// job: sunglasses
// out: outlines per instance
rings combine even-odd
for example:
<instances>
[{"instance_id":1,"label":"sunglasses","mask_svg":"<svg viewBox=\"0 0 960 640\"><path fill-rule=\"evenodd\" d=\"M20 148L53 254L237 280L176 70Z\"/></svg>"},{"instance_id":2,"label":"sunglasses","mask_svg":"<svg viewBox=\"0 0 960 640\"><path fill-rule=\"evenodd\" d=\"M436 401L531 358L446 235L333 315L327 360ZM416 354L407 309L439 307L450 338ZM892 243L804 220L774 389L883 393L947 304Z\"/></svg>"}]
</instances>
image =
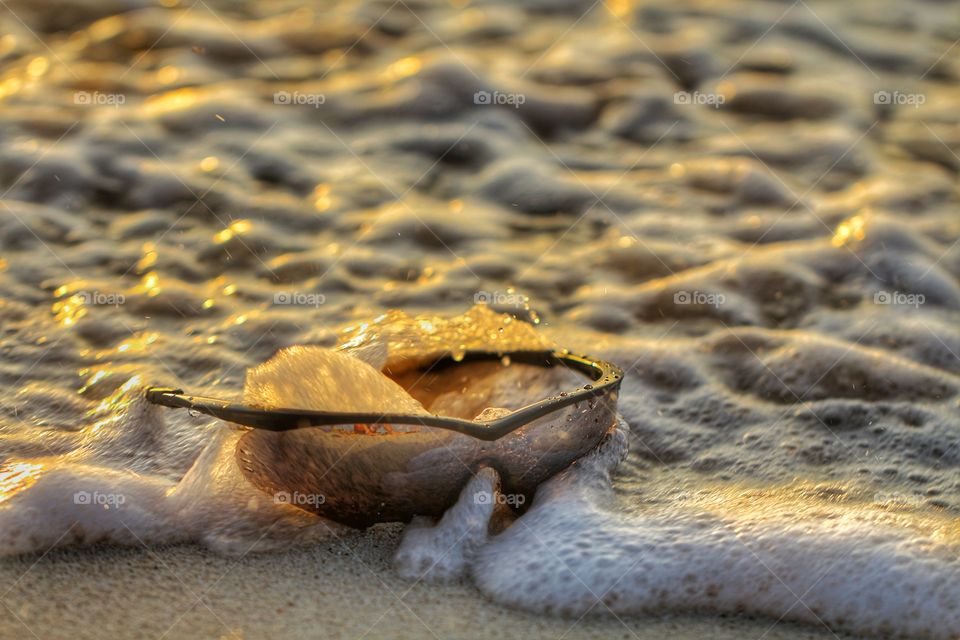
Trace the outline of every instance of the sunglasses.
<instances>
[{"instance_id":1,"label":"sunglasses","mask_svg":"<svg viewBox=\"0 0 960 640\"><path fill-rule=\"evenodd\" d=\"M283 408L263 409L218 399L187 395L180 389L152 387L145 390L148 402L172 408L183 408L249 427L237 445L236 457L247 479L278 502L286 502L349 526L365 527L378 522L408 521L415 515L438 516L455 503L460 491L472 475L485 466L494 468L500 476L500 496L512 496L511 506L522 506L540 484L598 445L616 426L616 401L623 374L617 365L564 351L516 351L501 353L468 350L461 357L445 356L424 366L420 376L443 376L446 369L472 363L494 369L508 358L509 362L546 368L562 367L585 377L584 384L486 421L431 415L323 411ZM347 427L381 425L388 430L369 438L321 427ZM398 424L414 429L393 430Z\"/></svg>"}]
</instances>

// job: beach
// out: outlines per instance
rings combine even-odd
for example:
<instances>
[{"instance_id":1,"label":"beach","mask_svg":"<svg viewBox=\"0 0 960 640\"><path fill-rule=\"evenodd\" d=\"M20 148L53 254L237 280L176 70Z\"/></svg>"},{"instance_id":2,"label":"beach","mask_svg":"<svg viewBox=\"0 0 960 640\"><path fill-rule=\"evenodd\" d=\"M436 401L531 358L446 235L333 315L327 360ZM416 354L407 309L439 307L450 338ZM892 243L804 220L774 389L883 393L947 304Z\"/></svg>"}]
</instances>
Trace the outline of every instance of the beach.
<instances>
[{"instance_id":1,"label":"beach","mask_svg":"<svg viewBox=\"0 0 960 640\"><path fill-rule=\"evenodd\" d=\"M960 12L955 2L699 1L472 0L427 1L5 0L0 18L0 382L0 637L66 638L471 637L502 634L538 638L953 638L960 634L960 93ZM210 415L154 405L144 393L154 385L265 408L446 412L465 419L498 414L567 390L559 376L502 359L497 374L430 379L436 394L401 389L433 356L561 348L611 362L624 371L616 419L596 427L595 447L529 493L510 494L494 470L472 462L436 491L447 515L356 530L290 503L267 478L255 436ZM318 478L307 459L291 456L285 477L325 480L335 495L312 494L313 505L349 504L347 485L367 483L347 448ZM570 419L566 432L548 420L529 427L493 455L553 454L542 438L570 444ZM335 437L400 441L393 431L357 424ZM478 495L496 496L518 508L506 527ZM427 451L410 466L439 467Z\"/></svg>"}]
</instances>

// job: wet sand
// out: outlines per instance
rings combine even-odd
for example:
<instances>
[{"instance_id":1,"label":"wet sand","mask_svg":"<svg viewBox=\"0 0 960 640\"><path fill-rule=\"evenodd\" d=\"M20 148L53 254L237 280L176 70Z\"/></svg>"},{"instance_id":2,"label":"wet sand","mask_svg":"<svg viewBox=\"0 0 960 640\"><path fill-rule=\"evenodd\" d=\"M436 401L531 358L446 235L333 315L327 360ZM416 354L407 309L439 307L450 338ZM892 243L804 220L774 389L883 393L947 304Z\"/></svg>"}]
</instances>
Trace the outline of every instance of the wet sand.
<instances>
[{"instance_id":1,"label":"wet sand","mask_svg":"<svg viewBox=\"0 0 960 640\"><path fill-rule=\"evenodd\" d=\"M2 598L10 609L0 616L0 635L21 638L26 631L16 617L22 618L39 638L246 638L473 638L485 635L550 639L637 638L644 640L667 637L688 640L706 637L722 639L761 638L784 640L848 637L785 622L731 617L672 615L639 618L592 615L580 619L547 617L509 609L489 602L468 582L440 585L399 578L392 566L392 557L401 534L401 527L384 525L365 533L350 535L338 541L288 553L230 558L192 547L163 547L150 549L82 550L52 551ZM4 563L0 577L9 586L38 559L30 557Z\"/></svg>"}]
</instances>

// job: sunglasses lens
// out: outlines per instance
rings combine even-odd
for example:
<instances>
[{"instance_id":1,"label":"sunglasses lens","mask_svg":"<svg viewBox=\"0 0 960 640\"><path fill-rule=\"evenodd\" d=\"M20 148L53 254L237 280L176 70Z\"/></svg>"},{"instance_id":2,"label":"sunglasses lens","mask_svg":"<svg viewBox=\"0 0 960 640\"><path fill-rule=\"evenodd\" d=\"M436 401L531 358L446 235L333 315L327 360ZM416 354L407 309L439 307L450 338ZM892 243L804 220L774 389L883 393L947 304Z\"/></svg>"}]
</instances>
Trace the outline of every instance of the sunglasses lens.
<instances>
[{"instance_id":1,"label":"sunglasses lens","mask_svg":"<svg viewBox=\"0 0 960 640\"><path fill-rule=\"evenodd\" d=\"M247 479L265 493L343 524L362 528L380 522L407 521L415 515L438 516L455 503L460 491L473 473L486 466L497 469L501 477L501 490L506 494L524 495L528 505L537 486L595 447L616 425L617 391L611 390L543 416L494 441L483 441L451 431L424 427L396 425L389 429L370 429L363 426L343 425L339 428L308 428L278 432L253 428L241 437L235 454Z\"/></svg>"}]
</instances>

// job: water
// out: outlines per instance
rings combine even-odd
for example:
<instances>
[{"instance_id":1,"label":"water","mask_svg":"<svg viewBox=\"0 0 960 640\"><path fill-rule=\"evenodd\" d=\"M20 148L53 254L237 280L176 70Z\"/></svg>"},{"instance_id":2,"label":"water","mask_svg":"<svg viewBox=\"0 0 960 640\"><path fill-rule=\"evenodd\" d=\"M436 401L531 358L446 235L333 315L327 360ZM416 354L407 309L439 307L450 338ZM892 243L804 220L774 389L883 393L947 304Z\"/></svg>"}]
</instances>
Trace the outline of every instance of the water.
<instances>
[{"instance_id":1,"label":"water","mask_svg":"<svg viewBox=\"0 0 960 640\"><path fill-rule=\"evenodd\" d=\"M241 398L247 372L289 345L330 347L343 340L369 364L504 341L496 323L469 337L429 342L431 320L376 319L391 309L460 318L478 302L518 314L546 341L613 360L628 372L619 404L629 433L542 488L527 513L496 537L480 526L491 510L471 500L476 491L493 491L494 478L477 478L441 525L417 520L398 549L396 571L433 580L466 576L493 601L545 615L621 615L668 611L745 612L867 634L954 638L960 630L958 580L960 219L957 215L957 13L955 4L690 2L511 2L435 3L82 3L9 2L2 14L0 272L4 398L0 399L0 552L14 555L66 544L195 542L225 554L277 550L327 539L339 528L252 489L233 461L238 433L206 417L148 406L139 392L147 385L168 385L218 397ZM399 327L381 339L357 339L372 326Z\"/></svg>"}]
</instances>

